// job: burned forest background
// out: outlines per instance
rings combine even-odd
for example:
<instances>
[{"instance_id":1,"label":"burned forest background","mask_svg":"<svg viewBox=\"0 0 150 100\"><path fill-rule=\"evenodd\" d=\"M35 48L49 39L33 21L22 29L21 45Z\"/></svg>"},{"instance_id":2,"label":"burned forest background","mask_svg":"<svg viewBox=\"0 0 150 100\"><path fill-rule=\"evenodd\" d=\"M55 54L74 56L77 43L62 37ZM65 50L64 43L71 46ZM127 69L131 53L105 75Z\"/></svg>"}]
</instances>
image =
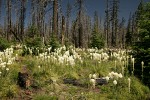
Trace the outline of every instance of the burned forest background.
<instances>
[{"instance_id":1,"label":"burned forest background","mask_svg":"<svg viewBox=\"0 0 150 100\"><path fill-rule=\"evenodd\" d=\"M137 9L134 13L130 13L128 20L124 20L128 18L121 17L123 18L119 17L120 7L119 8L120 0L105 0L105 16L103 19L97 11L93 12L93 17L89 16L85 6L85 0L75 0L75 4L71 4L68 0L68 3L66 7L61 5L63 1L61 0L4 0L0 0L0 11L2 15L5 10L6 15L3 19L0 17L2 21L4 18L4 23L0 23L1 24L0 29L0 34L1 38L5 39L10 42L18 42L28 44L37 45L31 42L41 43L41 45L73 45L76 47L85 48L94 47L100 48L104 47L113 48L130 48L131 45L138 41L138 21L141 13L143 1L141 0ZM66 9L65 13L62 12L62 8ZM74 11L76 14L75 16L71 16ZM27 18L28 15L28 20Z\"/></svg>"}]
</instances>

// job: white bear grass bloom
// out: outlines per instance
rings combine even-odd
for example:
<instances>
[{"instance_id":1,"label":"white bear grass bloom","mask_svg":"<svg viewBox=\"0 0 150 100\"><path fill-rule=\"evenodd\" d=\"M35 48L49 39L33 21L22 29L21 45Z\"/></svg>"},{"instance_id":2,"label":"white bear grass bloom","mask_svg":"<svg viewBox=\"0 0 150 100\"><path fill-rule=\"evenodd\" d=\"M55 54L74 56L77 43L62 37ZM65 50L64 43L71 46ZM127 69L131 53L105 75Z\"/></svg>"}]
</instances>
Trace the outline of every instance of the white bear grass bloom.
<instances>
[{"instance_id":1,"label":"white bear grass bloom","mask_svg":"<svg viewBox=\"0 0 150 100\"><path fill-rule=\"evenodd\" d=\"M110 77L106 76L105 78L108 83Z\"/></svg>"},{"instance_id":2,"label":"white bear grass bloom","mask_svg":"<svg viewBox=\"0 0 150 100\"><path fill-rule=\"evenodd\" d=\"M117 77L122 78L123 77L121 73L117 75L119 76Z\"/></svg>"},{"instance_id":3,"label":"white bear grass bloom","mask_svg":"<svg viewBox=\"0 0 150 100\"><path fill-rule=\"evenodd\" d=\"M9 68L6 68L6 71L9 71Z\"/></svg>"},{"instance_id":4,"label":"white bear grass bloom","mask_svg":"<svg viewBox=\"0 0 150 100\"><path fill-rule=\"evenodd\" d=\"M96 81L95 79L90 79L90 83L91 83L94 89L95 89Z\"/></svg>"},{"instance_id":5,"label":"white bear grass bloom","mask_svg":"<svg viewBox=\"0 0 150 100\"><path fill-rule=\"evenodd\" d=\"M89 78L91 79L92 78L92 74L89 74Z\"/></svg>"},{"instance_id":6,"label":"white bear grass bloom","mask_svg":"<svg viewBox=\"0 0 150 100\"><path fill-rule=\"evenodd\" d=\"M130 92L131 80L132 79L128 78L128 82L129 94Z\"/></svg>"},{"instance_id":7,"label":"white bear grass bloom","mask_svg":"<svg viewBox=\"0 0 150 100\"><path fill-rule=\"evenodd\" d=\"M39 70L41 67L42 66L38 66Z\"/></svg>"},{"instance_id":8,"label":"white bear grass bloom","mask_svg":"<svg viewBox=\"0 0 150 100\"><path fill-rule=\"evenodd\" d=\"M124 76L120 73L119 75L117 72L113 72L113 71L107 75L112 79L116 79L121 78Z\"/></svg>"},{"instance_id":9,"label":"white bear grass bloom","mask_svg":"<svg viewBox=\"0 0 150 100\"><path fill-rule=\"evenodd\" d=\"M117 81L115 79L113 82L114 85L117 85Z\"/></svg>"},{"instance_id":10,"label":"white bear grass bloom","mask_svg":"<svg viewBox=\"0 0 150 100\"><path fill-rule=\"evenodd\" d=\"M142 67L142 74L143 72L144 64L143 60L141 63Z\"/></svg>"}]
</instances>

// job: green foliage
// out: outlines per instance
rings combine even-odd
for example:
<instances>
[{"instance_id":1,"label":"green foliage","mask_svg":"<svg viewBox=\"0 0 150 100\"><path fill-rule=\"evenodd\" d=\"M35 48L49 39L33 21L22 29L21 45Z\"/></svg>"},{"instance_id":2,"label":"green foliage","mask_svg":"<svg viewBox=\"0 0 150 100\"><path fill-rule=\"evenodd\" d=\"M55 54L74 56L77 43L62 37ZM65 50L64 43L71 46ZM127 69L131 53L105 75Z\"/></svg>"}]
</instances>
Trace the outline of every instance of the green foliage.
<instances>
[{"instance_id":1,"label":"green foliage","mask_svg":"<svg viewBox=\"0 0 150 100\"><path fill-rule=\"evenodd\" d=\"M52 96L44 94L40 95L42 94L38 95L36 95L33 100L57 100L59 99L55 96Z\"/></svg>"},{"instance_id":2,"label":"green foliage","mask_svg":"<svg viewBox=\"0 0 150 100\"><path fill-rule=\"evenodd\" d=\"M90 47L95 47L93 48L97 47L98 49L102 49L100 48L104 47L104 41L101 35L99 28L99 20L97 12L95 10L94 17L94 25L91 39Z\"/></svg>"},{"instance_id":3,"label":"green foliage","mask_svg":"<svg viewBox=\"0 0 150 100\"><path fill-rule=\"evenodd\" d=\"M60 47L59 41L58 40L56 36L54 34L51 38L50 43L51 48L52 46L52 52L54 52L54 50L58 48L59 47Z\"/></svg>"},{"instance_id":4,"label":"green foliage","mask_svg":"<svg viewBox=\"0 0 150 100\"><path fill-rule=\"evenodd\" d=\"M26 41L27 48L28 47L36 47L34 48L38 47L42 47L42 39L39 37L35 37L37 38L28 38Z\"/></svg>"},{"instance_id":5,"label":"green foliage","mask_svg":"<svg viewBox=\"0 0 150 100\"><path fill-rule=\"evenodd\" d=\"M15 97L17 94L18 90L16 85L12 85L8 87L5 91L6 97L11 98Z\"/></svg>"},{"instance_id":6,"label":"green foliage","mask_svg":"<svg viewBox=\"0 0 150 100\"><path fill-rule=\"evenodd\" d=\"M141 99L146 100L147 97L143 95L150 93L149 92L149 88L145 86L142 86L138 79L134 78L130 79L132 80L131 85L131 94L133 94L137 96L135 97L139 99L137 100L143 100ZM138 88L137 89L137 87L138 87Z\"/></svg>"},{"instance_id":7,"label":"green foliage","mask_svg":"<svg viewBox=\"0 0 150 100\"><path fill-rule=\"evenodd\" d=\"M95 47L93 48L97 47L98 49L102 49L100 48L104 47L104 42L102 38L98 32L94 31L93 32L91 40L91 45L90 43L91 47Z\"/></svg>"},{"instance_id":8,"label":"green foliage","mask_svg":"<svg viewBox=\"0 0 150 100\"><path fill-rule=\"evenodd\" d=\"M139 17L140 19L138 20L139 24L138 22L139 27L138 25L139 31L139 41L135 43L135 45L133 47L134 50L133 55L136 59L135 69L135 73L141 80L142 78L141 76L142 74L141 62L144 61L144 65L145 69L144 67L143 78L143 82L149 86L150 88L150 63L149 65L150 59L150 3L145 3L147 4L143 5L143 11L140 13L142 13L140 17Z\"/></svg>"},{"instance_id":9,"label":"green foliage","mask_svg":"<svg viewBox=\"0 0 150 100\"><path fill-rule=\"evenodd\" d=\"M32 55L38 55L39 52L43 51L42 49L38 49L43 47L43 43L41 38L40 37L36 37L34 38L30 38L26 39L25 43L26 45L27 46L23 46L23 53L22 54L23 56L26 55L30 54L31 52L29 52L32 50ZM29 49L30 47L30 50Z\"/></svg>"},{"instance_id":10,"label":"green foliage","mask_svg":"<svg viewBox=\"0 0 150 100\"><path fill-rule=\"evenodd\" d=\"M36 35L37 37L39 33L37 28L34 26L30 26L32 27L29 27L27 35L27 37L34 38Z\"/></svg>"},{"instance_id":11,"label":"green foliage","mask_svg":"<svg viewBox=\"0 0 150 100\"><path fill-rule=\"evenodd\" d=\"M37 36L39 35L38 29L36 28L37 27L31 26L28 31L27 36L25 40L25 43L27 47L32 48L32 53L35 55L37 55L37 48L39 48L43 47L43 42L41 38L42 37ZM28 54L29 54L29 49L25 48L23 48L23 55Z\"/></svg>"},{"instance_id":12,"label":"green foliage","mask_svg":"<svg viewBox=\"0 0 150 100\"><path fill-rule=\"evenodd\" d=\"M67 49L72 45L73 45L69 40L68 38L65 38L65 45Z\"/></svg>"},{"instance_id":13,"label":"green foliage","mask_svg":"<svg viewBox=\"0 0 150 100\"><path fill-rule=\"evenodd\" d=\"M2 51L10 47L10 43L4 38L0 38L0 50Z\"/></svg>"},{"instance_id":14,"label":"green foliage","mask_svg":"<svg viewBox=\"0 0 150 100\"><path fill-rule=\"evenodd\" d=\"M132 39L132 33L129 31L127 31L126 36L126 45L129 46L130 46L132 42L131 37Z\"/></svg>"}]
</instances>

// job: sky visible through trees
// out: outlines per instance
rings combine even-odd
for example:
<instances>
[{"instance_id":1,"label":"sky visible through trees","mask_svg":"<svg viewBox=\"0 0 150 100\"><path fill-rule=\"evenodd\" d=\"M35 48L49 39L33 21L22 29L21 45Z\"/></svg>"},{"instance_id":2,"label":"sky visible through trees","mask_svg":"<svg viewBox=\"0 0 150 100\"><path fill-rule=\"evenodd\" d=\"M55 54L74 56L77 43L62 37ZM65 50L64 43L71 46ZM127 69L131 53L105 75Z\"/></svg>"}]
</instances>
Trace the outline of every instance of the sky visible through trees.
<instances>
[{"instance_id":1,"label":"sky visible through trees","mask_svg":"<svg viewBox=\"0 0 150 100\"><path fill-rule=\"evenodd\" d=\"M127 40L131 40L134 44L138 39L138 23L139 17L141 13L143 4L149 0L134 0L130 1L124 0L99 0L95 1L89 0L0 0L0 20L1 30L0 32L2 37L6 37L8 41L14 40L25 42L24 40L28 39L32 33L32 37L37 37L42 40L44 37L44 44L48 44L49 40L52 40L53 37L55 37L59 43L67 45L66 43L74 45L76 47L84 48L91 47L100 47L102 46L109 47L126 48L126 44L131 42ZM92 40L94 43L93 45Z\"/></svg>"},{"instance_id":2,"label":"sky visible through trees","mask_svg":"<svg viewBox=\"0 0 150 100\"><path fill-rule=\"evenodd\" d=\"M86 12L89 16L93 16L94 15L94 11L97 11L100 17L102 17L103 20L105 16L105 14L106 0L86 0L84 5L86 10ZM133 13L135 13L133 12L137 9L138 3L139 5L140 0L120 0L120 4L119 15L120 18L124 17L126 20L126 24L129 17L130 12ZM5 5L6 1L4 0L2 0L1 15L0 24L3 25L4 25L4 17L6 16ZM62 13L65 14L66 10L67 2L70 2L71 5L74 5L75 1L76 0L63 0L61 1L62 7ZM30 5L31 0L28 0L27 9L25 21L25 25L26 27L29 20L30 16L30 11L31 3ZM76 16L76 10L74 6L73 9L73 10L71 14L71 18L74 19ZM14 19L15 19L13 15L14 13L15 15L15 10L13 10L12 17ZM150 0L144 0L142 1L146 2L150 1ZM50 11L52 12L52 8ZM11 0L13 1L15 0Z\"/></svg>"}]
</instances>

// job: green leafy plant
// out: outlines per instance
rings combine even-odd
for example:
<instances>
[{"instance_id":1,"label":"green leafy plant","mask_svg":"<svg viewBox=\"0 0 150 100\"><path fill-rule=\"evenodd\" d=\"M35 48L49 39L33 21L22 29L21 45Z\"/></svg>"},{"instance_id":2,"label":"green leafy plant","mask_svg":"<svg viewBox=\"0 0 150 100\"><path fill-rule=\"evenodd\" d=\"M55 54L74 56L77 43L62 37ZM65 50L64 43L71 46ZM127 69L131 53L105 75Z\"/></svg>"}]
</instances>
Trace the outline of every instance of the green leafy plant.
<instances>
[{"instance_id":1,"label":"green leafy plant","mask_svg":"<svg viewBox=\"0 0 150 100\"><path fill-rule=\"evenodd\" d=\"M10 47L10 43L4 38L0 38L0 50L2 51L9 47Z\"/></svg>"}]
</instances>

